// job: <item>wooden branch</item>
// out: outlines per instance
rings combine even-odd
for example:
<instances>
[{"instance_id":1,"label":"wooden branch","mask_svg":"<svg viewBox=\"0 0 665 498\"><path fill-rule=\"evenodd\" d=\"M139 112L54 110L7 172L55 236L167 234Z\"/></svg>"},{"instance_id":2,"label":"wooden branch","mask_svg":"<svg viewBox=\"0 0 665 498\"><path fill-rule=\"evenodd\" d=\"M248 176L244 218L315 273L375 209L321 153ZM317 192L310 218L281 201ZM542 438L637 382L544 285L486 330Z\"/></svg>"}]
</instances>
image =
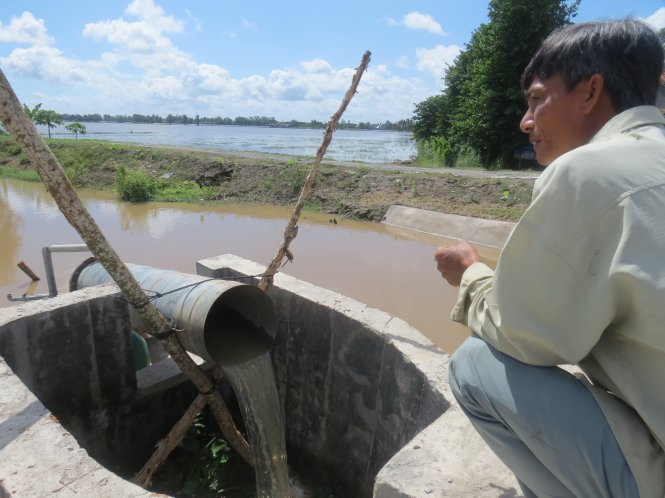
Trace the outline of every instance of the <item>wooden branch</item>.
<instances>
[{"instance_id":1,"label":"wooden branch","mask_svg":"<svg viewBox=\"0 0 665 498\"><path fill-rule=\"evenodd\" d=\"M284 231L283 241L276 255L266 269L258 285L261 290L266 291L272 286L273 278L286 255L290 261L293 257L288 249L291 242L297 235L297 223L306 198L310 191L321 161L332 139L333 134L342 115L356 92L360 80L370 61L371 51L365 51L360 64L355 73L350 86L345 95L339 108L331 118L327 126L321 146L318 150L312 166L303 186L291 217Z\"/></svg>"},{"instance_id":2,"label":"wooden branch","mask_svg":"<svg viewBox=\"0 0 665 498\"><path fill-rule=\"evenodd\" d=\"M197 415L203 410L207 403L205 396L199 394L176 424L172 428L168 435L163 439L158 442L157 447L155 451L142 468L134 477L131 482L146 489L152 484L152 476L161 466L175 448L180 444L189 428L193 423Z\"/></svg>"},{"instance_id":3,"label":"wooden branch","mask_svg":"<svg viewBox=\"0 0 665 498\"><path fill-rule=\"evenodd\" d=\"M181 442L198 414L202 412L208 402L205 396L199 394L195 399L181 418L172 428L165 438L158 443L155 451L141 469L132 480L132 482L142 487L146 488L150 486L152 482L152 476L161 466L172 452ZM218 366L213 369L213 378L218 381L223 375L223 371L222 367ZM237 430L234 424L232 430ZM227 408L225 413L229 413Z\"/></svg>"},{"instance_id":4,"label":"wooden branch","mask_svg":"<svg viewBox=\"0 0 665 498\"><path fill-rule=\"evenodd\" d=\"M20 261L17 265L17 267L23 271L28 277L30 277L33 282L35 281L39 281L40 279L28 266L24 261Z\"/></svg>"},{"instance_id":5,"label":"wooden branch","mask_svg":"<svg viewBox=\"0 0 665 498\"><path fill-rule=\"evenodd\" d=\"M134 277L109 243L95 221L80 200L76 192L61 166L41 137L25 112L3 72L0 69L0 120L35 166L43 182L67 220L74 227L93 254L106 270L124 294L128 301L148 324L148 333L154 334L171 331L171 326L147 297ZM161 341L166 351L197 388L199 392L210 393L206 395L208 401L224 435L231 446L248 462L252 461L249 445L235 428L230 415L220 394L214 388L212 380L196 364L184 350L173 333ZM229 431L229 420L235 430Z\"/></svg>"}]
</instances>

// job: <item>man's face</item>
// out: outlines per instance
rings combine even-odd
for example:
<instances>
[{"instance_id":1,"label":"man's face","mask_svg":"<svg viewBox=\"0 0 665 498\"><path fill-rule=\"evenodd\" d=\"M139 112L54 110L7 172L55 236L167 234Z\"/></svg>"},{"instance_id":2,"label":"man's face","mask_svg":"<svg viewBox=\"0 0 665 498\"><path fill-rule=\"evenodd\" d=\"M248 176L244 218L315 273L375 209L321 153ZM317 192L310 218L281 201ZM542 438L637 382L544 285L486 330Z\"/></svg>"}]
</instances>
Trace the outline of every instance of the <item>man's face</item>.
<instances>
[{"instance_id":1,"label":"man's face","mask_svg":"<svg viewBox=\"0 0 665 498\"><path fill-rule=\"evenodd\" d=\"M534 147L537 161L542 165L547 166L560 156L567 152L588 142L590 137L585 124L583 108L584 101L587 97L584 80L569 92L563 79L557 75L545 79L535 76L526 93L528 108L520 124L521 131L529 134L529 138Z\"/></svg>"}]
</instances>

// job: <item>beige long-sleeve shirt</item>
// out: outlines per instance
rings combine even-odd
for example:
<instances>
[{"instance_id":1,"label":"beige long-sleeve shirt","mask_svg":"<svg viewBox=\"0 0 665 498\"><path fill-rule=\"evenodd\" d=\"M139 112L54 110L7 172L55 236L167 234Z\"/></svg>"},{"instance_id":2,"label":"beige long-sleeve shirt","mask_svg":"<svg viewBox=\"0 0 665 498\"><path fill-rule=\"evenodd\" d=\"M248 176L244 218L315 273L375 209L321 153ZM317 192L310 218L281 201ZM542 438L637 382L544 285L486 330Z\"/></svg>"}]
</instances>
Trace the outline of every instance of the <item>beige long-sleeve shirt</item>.
<instances>
[{"instance_id":1,"label":"beige long-sleeve shirt","mask_svg":"<svg viewBox=\"0 0 665 498\"><path fill-rule=\"evenodd\" d=\"M529 364L547 366L565 364L578 365L593 382L592 392L609 422L635 476L642 497L665 497L665 290L665 120L657 107L643 106L628 110L612 118L587 144L562 156L547 167L535 184L532 203L514 229L501 254L495 271L478 262L465 271L451 319L465 324L503 353ZM616 398L622 400L636 410L639 417Z\"/></svg>"}]
</instances>

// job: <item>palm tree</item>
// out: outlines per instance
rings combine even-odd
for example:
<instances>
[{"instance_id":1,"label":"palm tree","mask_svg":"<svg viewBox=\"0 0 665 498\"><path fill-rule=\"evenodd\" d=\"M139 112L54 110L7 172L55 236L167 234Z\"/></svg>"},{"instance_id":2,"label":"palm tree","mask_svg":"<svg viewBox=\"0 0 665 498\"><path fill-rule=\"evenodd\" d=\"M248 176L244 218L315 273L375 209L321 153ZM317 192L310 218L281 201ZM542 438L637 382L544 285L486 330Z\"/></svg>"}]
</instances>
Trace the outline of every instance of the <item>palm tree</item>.
<instances>
[{"instance_id":1,"label":"palm tree","mask_svg":"<svg viewBox=\"0 0 665 498\"><path fill-rule=\"evenodd\" d=\"M24 110L34 123L47 126L48 133L48 137L51 138L51 128L53 128L57 125L62 123L62 118L58 113L52 110L42 109L42 104L38 103L31 111L24 103Z\"/></svg>"},{"instance_id":2,"label":"palm tree","mask_svg":"<svg viewBox=\"0 0 665 498\"><path fill-rule=\"evenodd\" d=\"M85 125L81 124L81 123L77 121L69 124L65 126L66 127L64 128L73 133L75 133L75 138L77 139L79 133L84 134L87 132Z\"/></svg>"}]
</instances>

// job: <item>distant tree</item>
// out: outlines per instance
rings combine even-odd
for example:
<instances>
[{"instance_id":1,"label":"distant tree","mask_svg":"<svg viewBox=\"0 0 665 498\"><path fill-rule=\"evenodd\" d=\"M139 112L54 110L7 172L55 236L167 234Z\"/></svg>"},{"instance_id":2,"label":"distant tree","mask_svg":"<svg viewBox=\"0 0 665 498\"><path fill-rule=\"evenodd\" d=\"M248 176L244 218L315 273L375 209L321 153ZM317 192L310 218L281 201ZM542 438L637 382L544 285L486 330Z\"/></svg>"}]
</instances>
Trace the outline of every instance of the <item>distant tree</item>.
<instances>
[{"instance_id":1,"label":"distant tree","mask_svg":"<svg viewBox=\"0 0 665 498\"><path fill-rule=\"evenodd\" d=\"M48 134L49 138L51 138L51 128L55 128L57 124L58 125L63 123L62 119L58 113L52 110L43 110L40 115L39 119L38 124L43 124L47 126Z\"/></svg>"},{"instance_id":2,"label":"distant tree","mask_svg":"<svg viewBox=\"0 0 665 498\"><path fill-rule=\"evenodd\" d=\"M85 126L79 122L78 121L69 124L65 126L65 129L75 134L75 138L77 139L79 133L84 134L88 131L87 130Z\"/></svg>"},{"instance_id":3,"label":"distant tree","mask_svg":"<svg viewBox=\"0 0 665 498\"><path fill-rule=\"evenodd\" d=\"M32 110L25 104L23 104L23 109L26 115L34 122L34 118L33 116L41 109L42 103L38 103Z\"/></svg>"},{"instance_id":4,"label":"distant tree","mask_svg":"<svg viewBox=\"0 0 665 498\"><path fill-rule=\"evenodd\" d=\"M448 127L446 121L448 115L447 106L448 96L445 94L438 94L428 98L420 103L416 104L414 117L413 132L414 138L418 140L424 140L434 136L444 135L447 131Z\"/></svg>"},{"instance_id":5,"label":"distant tree","mask_svg":"<svg viewBox=\"0 0 665 498\"><path fill-rule=\"evenodd\" d=\"M51 128L55 128L57 124L62 124L62 117L56 112L52 110L42 109L42 104L38 103L31 111L24 103L24 110L34 123L47 126L48 133L48 137L51 138Z\"/></svg>"}]
</instances>

